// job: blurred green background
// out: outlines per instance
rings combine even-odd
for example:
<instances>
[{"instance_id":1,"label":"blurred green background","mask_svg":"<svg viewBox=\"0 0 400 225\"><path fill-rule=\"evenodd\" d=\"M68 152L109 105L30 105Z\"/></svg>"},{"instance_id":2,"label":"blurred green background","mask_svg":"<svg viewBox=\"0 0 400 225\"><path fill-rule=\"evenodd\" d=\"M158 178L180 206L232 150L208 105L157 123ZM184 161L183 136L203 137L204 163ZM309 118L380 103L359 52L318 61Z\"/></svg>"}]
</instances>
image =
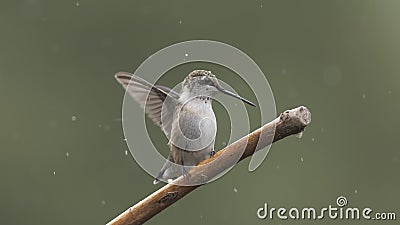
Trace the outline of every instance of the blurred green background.
<instances>
[{"instance_id":1,"label":"blurred green background","mask_svg":"<svg viewBox=\"0 0 400 225\"><path fill-rule=\"evenodd\" d=\"M142 0L100 1L2 0L0 4L0 98L1 102L0 213L1 224L103 224L160 187L152 184L153 179L140 168L130 155L125 155L126 147L120 119L122 102L124 92L113 76L116 71L134 71L141 62L158 50L174 43L195 39L209 39L224 42L239 48L253 58L266 75L274 93L278 113L302 104L312 111L312 122L301 139L289 137L273 145L267 158L255 172L247 172L248 160L242 162L221 179L197 190L150 220L148 224L331 224L397 224L398 221L344 221L326 219L318 221L259 220L255 212L266 202L274 207L324 207L335 204L336 198L341 195L346 196L351 207L370 207L375 211L394 211L399 216L400 156L397 144L400 108L400 1L206 1L146 1ZM196 68L186 65L179 70L186 72ZM154 127L149 130L159 136L159 129ZM223 113L219 110L216 118L222 118Z\"/></svg>"}]
</instances>

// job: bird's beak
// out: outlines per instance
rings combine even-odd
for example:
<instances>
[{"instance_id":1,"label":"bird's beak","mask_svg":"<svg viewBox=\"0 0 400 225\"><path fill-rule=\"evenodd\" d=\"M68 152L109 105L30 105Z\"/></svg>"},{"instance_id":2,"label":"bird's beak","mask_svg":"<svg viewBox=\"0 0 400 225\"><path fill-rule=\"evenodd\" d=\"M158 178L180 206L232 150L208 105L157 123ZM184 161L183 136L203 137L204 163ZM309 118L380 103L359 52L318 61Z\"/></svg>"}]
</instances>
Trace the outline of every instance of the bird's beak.
<instances>
[{"instance_id":1,"label":"bird's beak","mask_svg":"<svg viewBox=\"0 0 400 225\"><path fill-rule=\"evenodd\" d=\"M219 86L220 87L217 87L218 90L223 93L227 95L231 96L240 100L254 107L256 107L256 105L250 101L240 96L225 89Z\"/></svg>"}]
</instances>

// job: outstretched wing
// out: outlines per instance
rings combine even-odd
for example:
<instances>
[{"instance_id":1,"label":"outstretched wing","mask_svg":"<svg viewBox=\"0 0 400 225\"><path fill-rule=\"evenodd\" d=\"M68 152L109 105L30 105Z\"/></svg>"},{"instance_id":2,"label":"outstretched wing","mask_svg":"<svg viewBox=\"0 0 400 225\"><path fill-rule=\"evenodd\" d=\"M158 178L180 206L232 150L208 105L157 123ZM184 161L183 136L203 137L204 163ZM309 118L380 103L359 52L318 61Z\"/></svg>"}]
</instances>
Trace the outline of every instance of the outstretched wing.
<instances>
[{"instance_id":1,"label":"outstretched wing","mask_svg":"<svg viewBox=\"0 0 400 225\"><path fill-rule=\"evenodd\" d=\"M176 102L179 98L179 94L171 89L165 86L153 85L145 80L135 75L125 72L118 72L115 76L116 79L133 98L135 100L144 108L148 116L153 120L156 125L160 126L166 135L169 136L171 130L173 114Z\"/></svg>"}]
</instances>

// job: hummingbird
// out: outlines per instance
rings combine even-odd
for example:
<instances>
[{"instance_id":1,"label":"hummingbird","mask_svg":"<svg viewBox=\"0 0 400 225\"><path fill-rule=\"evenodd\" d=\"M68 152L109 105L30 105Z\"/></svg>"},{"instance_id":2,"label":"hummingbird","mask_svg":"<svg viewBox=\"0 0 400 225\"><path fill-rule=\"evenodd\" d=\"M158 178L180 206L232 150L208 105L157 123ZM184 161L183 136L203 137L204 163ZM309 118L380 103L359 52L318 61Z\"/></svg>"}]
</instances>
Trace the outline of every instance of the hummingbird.
<instances>
[{"instance_id":1,"label":"hummingbird","mask_svg":"<svg viewBox=\"0 0 400 225\"><path fill-rule=\"evenodd\" d=\"M211 71L203 70L194 70L186 77L182 83L181 91L179 93L167 87L158 85L154 85L135 75L127 72L119 72L114 75L116 79L130 95L135 100L144 108L147 115L154 123L160 127L169 140L170 151L168 158L155 179L153 183L157 184L160 180L170 182L180 176L188 176L188 168L195 166L200 162L215 155L214 146L217 128L216 123L216 118L212 106L212 97L218 93L222 93L238 99L252 106L256 106L252 102L234 93L227 90L221 86L216 77Z\"/></svg>"}]
</instances>

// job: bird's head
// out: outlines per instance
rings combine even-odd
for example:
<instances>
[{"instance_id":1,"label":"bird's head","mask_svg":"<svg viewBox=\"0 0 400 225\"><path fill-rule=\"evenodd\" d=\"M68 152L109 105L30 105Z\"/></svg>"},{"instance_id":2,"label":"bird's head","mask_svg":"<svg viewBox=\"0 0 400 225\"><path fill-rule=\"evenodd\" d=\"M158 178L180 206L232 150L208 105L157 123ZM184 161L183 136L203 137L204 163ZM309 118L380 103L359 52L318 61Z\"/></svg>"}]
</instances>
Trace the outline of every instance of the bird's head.
<instances>
[{"instance_id":1,"label":"bird's head","mask_svg":"<svg viewBox=\"0 0 400 225\"><path fill-rule=\"evenodd\" d=\"M199 96L213 96L218 93L223 93L238 99L250 105L255 106L255 104L245 99L238 95L227 90L221 86L216 77L211 71L201 70L194 70L184 79L182 91L183 94L187 94L192 97Z\"/></svg>"}]
</instances>

